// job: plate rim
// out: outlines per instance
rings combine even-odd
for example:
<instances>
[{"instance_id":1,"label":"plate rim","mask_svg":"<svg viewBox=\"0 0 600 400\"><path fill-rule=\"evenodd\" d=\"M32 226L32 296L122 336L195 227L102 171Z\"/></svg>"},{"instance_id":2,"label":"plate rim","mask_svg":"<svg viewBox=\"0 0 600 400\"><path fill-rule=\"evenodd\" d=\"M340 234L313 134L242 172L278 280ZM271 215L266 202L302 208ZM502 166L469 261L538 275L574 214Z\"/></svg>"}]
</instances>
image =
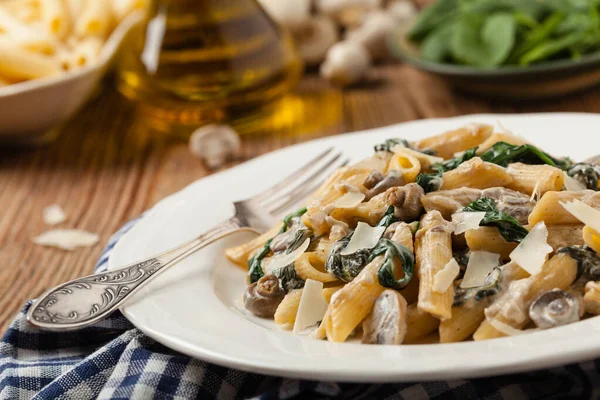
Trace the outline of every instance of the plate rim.
<instances>
[{"instance_id":1,"label":"plate rim","mask_svg":"<svg viewBox=\"0 0 600 400\"><path fill-rule=\"evenodd\" d=\"M166 346L187 355L212 363L249 372L300 379L317 379L323 381L350 382L395 382L444 380L474 378L504 374L509 372L517 373L564 364L587 361L600 355L600 344L592 351L588 348L581 348L566 354L551 354L529 360L522 360L517 363L507 362L483 369L479 366L464 366L459 370L440 370L435 368L431 371L403 371L400 376L398 371L387 374L374 375L360 371L328 372L328 374L316 376L315 372L301 368L295 369L288 366L284 369L275 363L270 365L258 362L249 362L205 348L201 349L191 346L178 338L167 338L161 333L152 328L136 324L135 318L124 305L120 310L136 327L153 339ZM423 119L382 127L320 138L279 149L262 155L232 168L195 181L181 190L161 200L144 215L142 219L151 218L157 210L193 186L207 179L216 179L224 173L234 174L237 169L243 168L252 163L257 163L275 153L285 152L324 141L329 141L333 138L338 139L358 134L363 134L387 128L393 128L423 123ZM446 118L437 118L424 120L448 123L458 120L502 118L529 118L533 116L570 117L579 117L595 119L600 125L600 115L592 113L569 112L565 113L548 113L509 114L472 114ZM119 245L127 235L135 235L136 227L140 227L139 222L119 240L113 250L113 255L120 251ZM461 342L463 343L429 345L439 349L449 346L457 347L468 346L474 342ZM596 325L596 329L600 330L600 319L594 324L589 319L580 324ZM110 256L108 268L114 268L114 256ZM503 338L495 341L504 341L512 338ZM540 362L545 365L540 367ZM404 346L408 348L416 346Z\"/></svg>"}]
</instances>

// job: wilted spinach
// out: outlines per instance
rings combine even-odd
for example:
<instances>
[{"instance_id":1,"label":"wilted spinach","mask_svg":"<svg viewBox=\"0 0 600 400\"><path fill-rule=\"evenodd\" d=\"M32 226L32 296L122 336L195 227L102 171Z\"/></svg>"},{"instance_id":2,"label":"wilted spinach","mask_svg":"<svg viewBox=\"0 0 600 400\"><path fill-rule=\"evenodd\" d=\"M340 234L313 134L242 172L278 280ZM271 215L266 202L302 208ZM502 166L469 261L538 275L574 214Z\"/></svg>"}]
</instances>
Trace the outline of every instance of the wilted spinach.
<instances>
[{"instance_id":1,"label":"wilted spinach","mask_svg":"<svg viewBox=\"0 0 600 400\"><path fill-rule=\"evenodd\" d=\"M408 35L409 39L420 44L421 57L426 60L441 63L455 63L487 68L505 65L525 65L558 59L576 58L600 50L600 3L596 0L438 0L421 12Z\"/></svg>"},{"instance_id":2,"label":"wilted spinach","mask_svg":"<svg viewBox=\"0 0 600 400\"><path fill-rule=\"evenodd\" d=\"M443 173L457 168L461 164L465 162L470 160L475 157L478 148L476 146L475 148L469 149L465 151L460 155L448 160L444 161L440 163L436 163L431 166L432 170L433 170L439 173Z\"/></svg>"},{"instance_id":3,"label":"wilted spinach","mask_svg":"<svg viewBox=\"0 0 600 400\"><path fill-rule=\"evenodd\" d=\"M499 292L502 274L501 269L497 267L487 276L484 285L477 287L464 289L459 287L455 288L454 302L452 306L462 306L471 301L481 301L488 297L495 295Z\"/></svg>"},{"instance_id":4,"label":"wilted spinach","mask_svg":"<svg viewBox=\"0 0 600 400\"><path fill-rule=\"evenodd\" d=\"M378 271L378 279L380 284L384 287L399 290L403 289L409 284L412 279L414 270L414 257L412 253L409 249L402 245L381 237L376 247L371 252L370 261L374 260L377 256L382 255L385 257L382 265ZM395 266L394 259L397 258L402 262L402 267L404 274L402 278L396 280L395 273Z\"/></svg>"},{"instance_id":5,"label":"wilted spinach","mask_svg":"<svg viewBox=\"0 0 600 400\"><path fill-rule=\"evenodd\" d=\"M271 248L270 246L273 239L271 237L265 244L262 249L255 254L248 262L248 267L250 283L253 283L259 280L264 274L261 264L263 259L271 253ZM302 216L307 211L306 207L299 210L286 216L283 221L283 226L276 236L286 232L289 228L293 220ZM289 252L294 250L290 250L291 246L287 251Z\"/></svg>"},{"instance_id":6,"label":"wilted spinach","mask_svg":"<svg viewBox=\"0 0 600 400\"><path fill-rule=\"evenodd\" d=\"M416 179L416 183L422 187L425 193L427 193L440 190L443 183L442 173L436 173L428 174L420 173Z\"/></svg>"},{"instance_id":7,"label":"wilted spinach","mask_svg":"<svg viewBox=\"0 0 600 400\"><path fill-rule=\"evenodd\" d=\"M461 210L464 212L485 212L486 214L483 220L481 221L480 226L496 226L506 241L519 243L530 233L515 218L503 212L498 210L495 200L486 197L482 197Z\"/></svg>"},{"instance_id":8,"label":"wilted spinach","mask_svg":"<svg viewBox=\"0 0 600 400\"><path fill-rule=\"evenodd\" d=\"M506 167L511 163L515 163L519 162L527 164L546 164L566 170L572 162L568 159L557 159L542 151L536 147L528 144L519 146L503 142L498 142L480 156L482 160Z\"/></svg>"},{"instance_id":9,"label":"wilted spinach","mask_svg":"<svg viewBox=\"0 0 600 400\"><path fill-rule=\"evenodd\" d=\"M559 250L556 254L566 254L578 262L578 272L577 279L583 278L586 282L591 280L596 281L600 280L600 257L594 250L587 246L572 246L568 247L565 247Z\"/></svg>"},{"instance_id":10,"label":"wilted spinach","mask_svg":"<svg viewBox=\"0 0 600 400\"><path fill-rule=\"evenodd\" d=\"M386 140L382 143L374 145L374 151L379 152L377 151L382 151L391 152L394 147L398 145L429 155L435 155L435 151L428 149L419 149L412 147L408 141L404 139L398 138L391 138Z\"/></svg>"},{"instance_id":11,"label":"wilted spinach","mask_svg":"<svg viewBox=\"0 0 600 400\"><path fill-rule=\"evenodd\" d=\"M581 183L588 189L593 190L598 190L598 185L600 174L600 166L590 164L582 163L578 163L573 165L567 170L567 174Z\"/></svg>"}]
</instances>

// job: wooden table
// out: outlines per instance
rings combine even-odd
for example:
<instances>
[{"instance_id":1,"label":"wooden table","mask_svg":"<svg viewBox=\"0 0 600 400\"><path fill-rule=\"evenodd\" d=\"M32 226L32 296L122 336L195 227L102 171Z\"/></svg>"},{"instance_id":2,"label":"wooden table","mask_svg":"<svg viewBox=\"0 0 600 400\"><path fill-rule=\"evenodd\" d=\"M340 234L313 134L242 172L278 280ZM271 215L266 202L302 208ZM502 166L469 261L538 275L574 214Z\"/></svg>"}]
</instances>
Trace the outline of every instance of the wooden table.
<instances>
[{"instance_id":1,"label":"wooden table","mask_svg":"<svg viewBox=\"0 0 600 400\"><path fill-rule=\"evenodd\" d=\"M100 234L102 243L126 221L138 215L162 198L211 173L196 159L189 154L186 144L141 128L136 122L131 107L107 84L102 93L64 127L62 135L54 144L37 150L19 151L12 149L0 150L0 322L5 330L13 317L27 300L33 298L49 287L90 272L102 249L102 245L70 252L40 247L32 244L31 238L47 229L42 220L42 208L54 203L60 204L69 216L66 227L76 227ZM298 88L298 95L288 103L298 111L296 117L280 121L275 135L245 139L241 162L277 148L321 136L371 128L423 118L444 117L475 113L540 112L569 111L600 112L600 89L562 99L521 105L474 98L454 93L440 81L406 66L389 64L374 71L378 82L342 92L329 87L316 76L306 77Z\"/></svg>"}]
</instances>

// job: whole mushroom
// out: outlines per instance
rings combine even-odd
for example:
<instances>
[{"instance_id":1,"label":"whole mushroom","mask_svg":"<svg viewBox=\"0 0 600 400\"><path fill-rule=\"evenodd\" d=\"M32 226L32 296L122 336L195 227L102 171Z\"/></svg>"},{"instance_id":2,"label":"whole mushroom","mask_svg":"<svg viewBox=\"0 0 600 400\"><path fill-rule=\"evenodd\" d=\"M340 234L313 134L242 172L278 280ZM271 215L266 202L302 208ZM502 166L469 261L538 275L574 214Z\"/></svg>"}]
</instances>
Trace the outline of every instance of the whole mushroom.
<instances>
[{"instance_id":1,"label":"whole mushroom","mask_svg":"<svg viewBox=\"0 0 600 400\"><path fill-rule=\"evenodd\" d=\"M363 45L368 51L374 60L386 59L389 55L386 39L398 26L396 18L390 13L383 10L378 10L370 13L365 17L363 23L355 29L348 31L346 40Z\"/></svg>"},{"instance_id":2,"label":"whole mushroom","mask_svg":"<svg viewBox=\"0 0 600 400\"><path fill-rule=\"evenodd\" d=\"M296 31L294 35L299 52L305 63L309 65L318 65L324 61L328 51L338 40L339 36L337 27L333 20L326 16L316 16L309 21L305 27Z\"/></svg>"},{"instance_id":3,"label":"whole mushroom","mask_svg":"<svg viewBox=\"0 0 600 400\"><path fill-rule=\"evenodd\" d=\"M375 187L379 182L383 180L385 176L379 171L377 170L372 170L371 172L365 180L363 184L363 186L367 189L371 189Z\"/></svg>"},{"instance_id":4,"label":"whole mushroom","mask_svg":"<svg viewBox=\"0 0 600 400\"><path fill-rule=\"evenodd\" d=\"M369 344L374 344L397 345L402 343L406 334L407 328L407 302L401 294L393 290L385 290L377 299L370 314L363 323L363 332L362 343Z\"/></svg>"},{"instance_id":5,"label":"whole mushroom","mask_svg":"<svg viewBox=\"0 0 600 400\"><path fill-rule=\"evenodd\" d=\"M342 86L348 86L358 82L365 78L372 63L371 58L365 47L360 44L346 40L346 41L339 42L330 48L327 54L325 62L321 66L320 72L321 76L333 83Z\"/></svg>"},{"instance_id":6,"label":"whole mushroom","mask_svg":"<svg viewBox=\"0 0 600 400\"><path fill-rule=\"evenodd\" d=\"M311 0L295 0L291 1L273 0L258 0L261 5L272 18L280 24L293 32L303 28L309 23L311 18L310 14L311 10Z\"/></svg>"},{"instance_id":7,"label":"whole mushroom","mask_svg":"<svg viewBox=\"0 0 600 400\"><path fill-rule=\"evenodd\" d=\"M241 140L239 136L231 127L224 125L206 125L196 130L191 136L189 140L189 148L191 153L198 158L202 159L208 167L212 169L221 167L226 161L237 156L241 147Z\"/></svg>"},{"instance_id":8,"label":"whole mushroom","mask_svg":"<svg viewBox=\"0 0 600 400\"><path fill-rule=\"evenodd\" d=\"M332 17L341 25L347 28L353 28L361 24L364 14L370 10L380 9L383 4L382 0L316 0L316 9L318 13Z\"/></svg>"},{"instance_id":9,"label":"whole mushroom","mask_svg":"<svg viewBox=\"0 0 600 400\"><path fill-rule=\"evenodd\" d=\"M559 289L555 289L542 294L531 303L529 310L529 316L539 329L547 329L568 324L579 321L583 314L584 308L581 299L570 293Z\"/></svg>"},{"instance_id":10,"label":"whole mushroom","mask_svg":"<svg viewBox=\"0 0 600 400\"><path fill-rule=\"evenodd\" d=\"M422 211L423 207L421 199L425 194L423 188L419 185L415 183L411 183L402 187L396 188L385 193L388 198L388 203L395 207L394 215L401 220L405 222L412 222L418 219Z\"/></svg>"},{"instance_id":11,"label":"whole mushroom","mask_svg":"<svg viewBox=\"0 0 600 400\"><path fill-rule=\"evenodd\" d=\"M404 185L404 181L403 174L398 170L391 170L373 187L366 192L365 200L369 200L375 196L384 192L389 189L393 187L398 187Z\"/></svg>"},{"instance_id":12,"label":"whole mushroom","mask_svg":"<svg viewBox=\"0 0 600 400\"><path fill-rule=\"evenodd\" d=\"M257 317L266 318L272 318L276 312L277 308L285 296L285 291L280 287L279 280L274 274L264 276L257 281L248 286L243 297L245 308Z\"/></svg>"}]
</instances>

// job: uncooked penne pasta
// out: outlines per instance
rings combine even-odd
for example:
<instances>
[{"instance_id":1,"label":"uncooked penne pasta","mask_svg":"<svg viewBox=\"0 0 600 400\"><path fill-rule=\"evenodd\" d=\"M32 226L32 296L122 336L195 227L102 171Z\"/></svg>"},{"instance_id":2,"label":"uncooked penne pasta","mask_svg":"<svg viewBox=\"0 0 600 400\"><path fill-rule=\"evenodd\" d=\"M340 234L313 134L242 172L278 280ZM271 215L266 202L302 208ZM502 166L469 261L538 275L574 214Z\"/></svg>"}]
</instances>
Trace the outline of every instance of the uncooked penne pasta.
<instances>
[{"instance_id":1,"label":"uncooked penne pasta","mask_svg":"<svg viewBox=\"0 0 600 400\"><path fill-rule=\"evenodd\" d=\"M61 70L59 65L55 61L48 57L25 50L13 44L5 39L0 40L0 75L16 80L40 78L58 74Z\"/></svg>"},{"instance_id":2,"label":"uncooked penne pasta","mask_svg":"<svg viewBox=\"0 0 600 400\"><path fill-rule=\"evenodd\" d=\"M37 27L26 24L20 21L0 7L0 31L5 33L3 40L5 40L14 46L17 46L29 51L50 54L56 50L57 44L55 40L42 30Z\"/></svg>"},{"instance_id":3,"label":"uncooked penne pasta","mask_svg":"<svg viewBox=\"0 0 600 400\"><path fill-rule=\"evenodd\" d=\"M420 199L426 212L435 211L439 211L445 219L450 220L452 215L481 197L482 191L479 189L467 188L459 188L459 189L435 191L427 194Z\"/></svg>"},{"instance_id":4,"label":"uncooked penne pasta","mask_svg":"<svg viewBox=\"0 0 600 400\"><path fill-rule=\"evenodd\" d=\"M530 321L528 311L529 307L533 300L543 293L556 288L563 290L568 289L576 279L578 270L577 262L564 252L553 257L545 263L541 271L533 276L513 282L504 295L485 311L486 319L473 335L474 340L484 340L497 337L505 336L505 334L496 330L487 320L488 319L495 319L516 329L523 329Z\"/></svg>"},{"instance_id":5,"label":"uncooked penne pasta","mask_svg":"<svg viewBox=\"0 0 600 400\"><path fill-rule=\"evenodd\" d=\"M420 310L416 304L408 305L407 314L407 331L403 343L410 344L414 344L420 340L434 332L440 324L440 320L428 313Z\"/></svg>"},{"instance_id":6,"label":"uncooked penne pasta","mask_svg":"<svg viewBox=\"0 0 600 400\"><path fill-rule=\"evenodd\" d=\"M94 64L97 60L99 58L103 43L102 44L102 40L97 37L87 37L82 40L76 43L70 53L70 57L73 65L80 67Z\"/></svg>"},{"instance_id":7,"label":"uncooked penne pasta","mask_svg":"<svg viewBox=\"0 0 600 400\"><path fill-rule=\"evenodd\" d=\"M490 149L494 145L499 142L503 142L511 144L520 146L529 143L523 138L515 135L511 133L503 132L492 133L492 135L478 146L477 154L481 154Z\"/></svg>"},{"instance_id":8,"label":"uncooked penne pasta","mask_svg":"<svg viewBox=\"0 0 600 400\"><path fill-rule=\"evenodd\" d=\"M336 342L344 342L361 322L369 315L376 300L385 289L379 282L377 274L383 263L383 256L378 256L363 269L356 278L346 285L333 296L329 305L326 318L321 322L325 325L326 335L329 340ZM413 247L413 238L409 224L404 223L397 227L392 239L412 251Z\"/></svg>"},{"instance_id":9,"label":"uncooked penne pasta","mask_svg":"<svg viewBox=\"0 0 600 400\"><path fill-rule=\"evenodd\" d=\"M517 247L518 243L510 242L506 241L499 231L497 227L479 227L481 228L469 230L465 232L465 238L468 248L472 251L486 251L492 253L500 254L502 260L508 260L511 252Z\"/></svg>"},{"instance_id":10,"label":"uncooked penne pasta","mask_svg":"<svg viewBox=\"0 0 600 400\"><path fill-rule=\"evenodd\" d=\"M465 187L480 189L484 189L496 187L505 187L509 185L513 182L512 178L504 168L495 164L484 162L480 157L475 157L468 161L463 163L453 170L443 173L443 179L442 190L446 190L457 189Z\"/></svg>"},{"instance_id":11,"label":"uncooked penne pasta","mask_svg":"<svg viewBox=\"0 0 600 400\"><path fill-rule=\"evenodd\" d=\"M479 145L491 136L493 129L492 125L476 124L470 124L455 130L446 132L439 135L427 138L416 142L415 145L418 149L430 149L435 151L437 155L446 159L454 157L454 154L463 151L473 148Z\"/></svg>"},{"instance_id":12,"label":"uncooked penne pasta","mask_svg":"<svg viewBox=\"0 0 600 400\"><path fill-rule=\"evenodd\" d=\"M88 36L95 36L106 37L112 28L113 22L112 8L109 2L105 0L85 0L81 6L81 12L76 19L75 24L74 31L77 36L82 38Z\"/></svg>"},{"instance_id":13,"label":"uncooked penne pasta","mask_svg":"<svg viewBox=\"0 0 600 400\"><path fill-rule=\"evenodd\" d=\"M549 165L528 165L521 163L515 163L508 166L507 171L513 180L508 186L508 188L531 195L541 196L547 192L552 191L560 191L563 187L565 179L563 171Z\"/></svg>"},{"instance_id":14,"label":"uncooked penne pasta","mask_svg":"<svg viewBox=\"0 0 600 400\"><path fill-rule=\"evenodd\" d=\"M68 8L64 0L45 0L40 1L41 17L48 31L52 34L62 39L68 35L70 28L70 17L68 13Z\"/></svg>"},{"instance_id":15,"label":"uncooked penne pasta","mask_svg":"<svg viewBox=\"0 0 600 400\"><path fill-rule=\"evenodd\" d=\"M439 293L433 290L435 275L444 268L453 257L451 237L453 230L453 225L444 219L438 211L431 211L421 221L421 227L416 234L415 243L415 249L416 261L420 283L419 289L418 304L419 309L443 320L451 317L451 312L454 296L454 291L452 285L443 293Z\"/></svg>"},{"instance_id":16,"label":"uncooked penne pasta","mask_svg":"<svg viewBox=\"0 0 600 400\"><path fill-rule=\"evenodd\" d=\"M279 305L274 315L274 320L276 324L285 326L291 329L295 321L298 310L303 289L294 289L287 294Z\"/></svg>"},{"instance_id":17,"label":"uncooked penne pasta","mask_svg":"<svg viewBox=\"0 0 600 400\"><path fill-rule=\"evenodd\" d=\"M401 172L405 183L411 183L415 182L418 175L421 171L421 165L417 158L413 156L407 154L401 153L395 153L392 157L388 165L387 172L391 170L397 170Z\"/></svg>"},{"instance_id":18,"label":"uncooked penne pasta","mask_svg":"<svg viewBox=\"0 0 600 400\"><path fill-rule=\"evenodd\" d=\"M326 283L338 281L336 277L330 274L325 271L325 260L316 253L314 252L305 252L294 263L294 267L298 276L304 280L311 279L320 282Z\"/></svg>"},{"instance_id":19,"label":"uncooked penne pasta","mask_svg":"<svg viewBox=\"0 0 600 400\"><path fill-rule=\"evenodd\" d=\"M147 0L109 0L114 14L120 19L124 18L133 11L137 9L143 9L147 4Z\"/></svg>"},{"instance_id":20,"label":"uncooked penne pasta","mask_svg":"<svg viewBox=\"0 0 600 400\"><path fill-rule=\"evenodd\" d=\"M560 203L563 202L569 202L576 199L581 201L590 206L596 208L600 208L600 192L585 190L586 191L571 192L567 191L557 192L547 192L539 201L529 217L529 224L533 226L542 221L549 225L575 225L581 222L567 211Z\"/></svg>"}]
</instances>

